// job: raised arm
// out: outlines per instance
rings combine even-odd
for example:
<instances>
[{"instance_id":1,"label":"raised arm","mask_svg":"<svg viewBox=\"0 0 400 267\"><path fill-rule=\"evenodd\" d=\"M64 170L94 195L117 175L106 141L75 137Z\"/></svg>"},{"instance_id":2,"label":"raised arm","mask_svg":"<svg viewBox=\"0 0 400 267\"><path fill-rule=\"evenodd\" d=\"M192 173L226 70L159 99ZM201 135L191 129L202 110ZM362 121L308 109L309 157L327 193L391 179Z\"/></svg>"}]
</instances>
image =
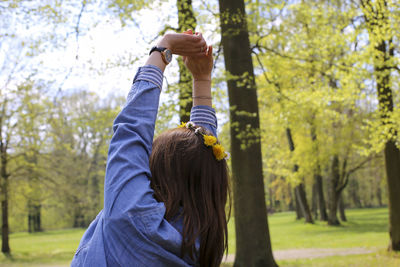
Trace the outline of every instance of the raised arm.
<instances>
[{"instance_id":1,"label":"raised arm","mask_svg":"<svg viewBox=\"0 0 400 267\"><path fill-rule=\"evenodd\" d=\"M211 81L212 79L211 74L213 66L212 46L208 46L205 55L195 56L184 56L183 59L186 66L193 76L193 107L191 113L190 120L197 124L206 128L212 132L216 137L217 121L215 111L212 107ZM184 34L193 35L192 31L188 30ZM195 36L200 34L195 33Z\"/></svg>"},{"instance_id":2,"label":"raised arm","mask_svg":"<svg viewBox=\"0 0 400 267\"><path fill-rule=\"evenodd\" d=\"M144 67L140 68L136 75L125 106L116 118L113 126L114 134L110 144L106 172L104 202L104 213L110 216L120 216L138 209L143 210L154 208L156 203L153 197L148 178L151 174L149 168L149 158L151 151L155 124L158 108L160 92L162 88L163 72L166 66L160 52L156 51L149 56ZM190 36L182 34L166 34L160 41L157 46L169 49L174 53L185 56L196 56L204 54L206 44L202 36Z\"/></svg>"}]
</instances>

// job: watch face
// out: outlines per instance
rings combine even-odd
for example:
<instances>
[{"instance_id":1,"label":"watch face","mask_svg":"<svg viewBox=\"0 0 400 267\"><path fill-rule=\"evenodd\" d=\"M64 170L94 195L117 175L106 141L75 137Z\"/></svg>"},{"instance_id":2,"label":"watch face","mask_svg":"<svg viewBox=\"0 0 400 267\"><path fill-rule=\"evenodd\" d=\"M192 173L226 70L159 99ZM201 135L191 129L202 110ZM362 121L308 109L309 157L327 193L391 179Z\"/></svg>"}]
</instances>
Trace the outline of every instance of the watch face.
<instances>
[{"instance_id":1,"label":"watch face","mask_svg":"<svg viewBox=\"0 0 400 267\"><path fill-rule=\"evenodd\" d=\"M172 54L171 50L167 49L165 51L165 59L166 59L168 63L172 61Z\"/></svg>"}]
</instances>

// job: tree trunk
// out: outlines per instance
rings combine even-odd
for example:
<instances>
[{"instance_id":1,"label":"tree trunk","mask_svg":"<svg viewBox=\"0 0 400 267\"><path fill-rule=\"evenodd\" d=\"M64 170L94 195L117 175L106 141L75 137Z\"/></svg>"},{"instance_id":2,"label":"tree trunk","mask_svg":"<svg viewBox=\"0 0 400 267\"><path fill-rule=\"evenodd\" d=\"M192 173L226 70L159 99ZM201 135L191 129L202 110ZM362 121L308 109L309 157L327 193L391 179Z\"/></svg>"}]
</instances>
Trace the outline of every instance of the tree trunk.
<instances>
[{"instance_id":1,"label":"tree trunk","mask_svg":"<svg viewBox=\"0 0 400 267\"><path fill-rule=\"evenodd\" d=\"M327 221L328 219L328 215L327 215L325 199L323 191L323 187L322 176L318 174L315 177L317 194L318 196L318 204L320 215L320 220L323 221Z\"/></svg>"},{"instance_id":2,"label":"tree trunk","mask_svg":"<svg viewBox=\"0 0 400 267\"><path fill-rule=\"evenodd\" d=\"M303 181L301 181L295 188L296 199L298 200L298 204L296 201L296 206L299 206L302 213L305 219L306 224L307 223L313 223L313 221L310 209L307 201L306 194ZM295 149L295 148L290 128L287 128L286 131L287 139L289 144L289 148L292 153ZM296 163L294 167L294 172L297 172L299 167Z\"/></svg>"},{"instance_id":3,"label":"tree trunk","mask_svg":"<svg viewBox=\"0 0 400 267\"><path fill-rule=\"evenodd\" d=\"M379 182L377 185L376 195L378 202L378 206L381 207L383 206L382 199L382 192Z\"/></svg>"},{"instance_id":4,"label":"tree trunk","mask_svg":"<svg viewBox=\"0 0 400 267\"><path fill-rule=\"evenodd\" d=\"M340 217L341 221L347 221L347 219L345 213L345 206L343 192L340 194L339 201L339 209Z\"/></svg>"},{"instance_id":5,"label":"tree trunk","mask_svg":"<svg viewBox=\"0 0 400 267\"><path fill-rule=\"evenodd\" d=\"M306 193L304 187L304 183L301 183L295 187L295 191L296 191L299 204L302 212L304 216L306 224L307 223L314 223L311 212L309 208L308 203L306 197Z\"/></svg>"},{"instance_id":6,"label":"tree trunk","mask_svg":"<svg viewBox=\"0 0 400 267\"><path fill-rule=\"evenodd\" d=\"M0 142L1 164L1 182L0 180L2 199L1 197L2 219L2 252L7 256L9 256L11 251L9 244L9 235L8 212L8 179L9 175L7 171L7 153L5 144L1 140Z\"/></svg>"},{"instance_id":7,"label":"tree trunk","mask_svg":"<svg viewBox=\"0 0 400 267\"><path fill-rule=\"evenodd\" d=\"M265 197L262 164L261 146L259 132L260 128L257 95L250 45L245 12L244 1L219 0L221 31L221 39L223 47L226 70L229 74L228 85L229 102L231 110L230 115L230 127L234 200L234 207L236 234L236 255L234 267L244 266L248 267L263 266L277 266L273 257L268 224ZM239 133L244 137L238 137Z\"/></svg>"},{"instance_id":8,"label":"tree trunk","mask_svg":"<svg viewBox=\"0 0 400 267\"><path fill-rule=\"evenodd\" d=\"M337 189L338 183L340 179L339 164L339 159L338 155L334 155L332 162L331 174L329 188L329 206L328 221L328 225L340 225L340 223L337 217L338 198L339 196L336 189Z\"/></svg>"},{"instance_id":9,"label":"tree trunk","mask_svg":"<svg viewBox=\"0 0 400 267\"><path fill-rule=\"evenodd\" d=\"M289 211L293 211L295 209L294 206L292 191L292 188L290 183L288 183L288 194L290 199L288 207Z\"/></svg>"},{"instance_id":10,"label":"tree trunk","mask_svg":"<svg viewBox=\"0 0 400 267\"><path fill-rule=\"evenodd\" d=\"M358 208L362 208L362 205L358 190L358 182L356 179L352 179L350 182L349 189L349 194L351 197L353 204Z\"/></svg>"},{"instance_id":11,"label":"tree trunk","mask_svg":"<svg viewBox=\"0 0 400 267\"><path fill-rule=\"evenodd\" d=\"M319 150L315 125L313 122L311 125L311 138L313 143L315 156L317 159L317 165L314 171L315 171L314 176L314 180L316 187L318 202L318 206L320 213L320 220L323 221L327 221L328 219L324 194L323 191L323 183L321 173L321 169L318 158L319 156Z\"/></svg>"},{"instance_id":12,"label":"tree trunk","mask_svg":"<svg viewBox=\"0 0 400 267\"><path fill-rule=\"evenodd\" d=\"M384 35L380 29L387 27L391 28L389 16L391 12L386 1L379 1L361 0L361 5L368 27L370 40L374 40L374 47L375 51L374 60L374 72L377 88L380 115L382 124L388 129L388 137L384 147L385 162L389 199L389 230L390 240L389 249L396 251L400 251L400 151L396 144L398 134L391 121L391 115L394 109L393 100L393 94L391 86L391 74L393 66L394 51L393 38L387 30Z\"/></svg>"},{"instance_id":13,"label":"tree trunk","mask_svg":"<svg viewBox=\"0 0 400 267\"><path fill-rule=\"evenodd\" d=\"M400 152L396 145L394 141L388 141L385 146L385 158L389 197L389 218L390 224L389 233L391 239L389 249L396 251L400 251Z\"/></svg>"},{"instance_id":14,"label":"tree trunk","mask_svg":"<svg viewBox=\"0 0 400 267\"><path fill-rule=\"evenodd\" d=\"M189 71L185 66L183 61L181 57L178 57L179 73L179 105L180 109L179 113L181 122L185 122L189 121L190 117L190 112L192 105L192 77ZM194 31L196 27L196 19L193 12L192 4L192 0L177 0L178 18L178 31L181 32L191 29Z\"/></svg>"},{"instance_id":15,"label":"tree trunk","mask_svg":"<svg viewBox=\"0 0 400 267\"><path fill-rule=\"evenodd\" d=\"M32 233L34 232L38 232L42 231L41 226L41 205L35 204L30 200L28 200L28 232Z\"/></svg>"},{"instance_id":16,"label":"tree trunk","mask_svg":"<svg viewBox=\"0 0 400 267\"><path fill-rule=\"evenodd\" d=\"M274 204L273 197L273 193L271 188L269 188L269 209L270 211L274 210Z\"/></svg>"},{"instance_id":17,"label":"tree trunk","mask_svg":"<svg viewBox=\"0 0 400 267\"><path fill-rule=\"evenodd\" d=\"M304 216L300 206L298 194L296 190L294 190L295 202L296 203L295 206L296 216L296 220L301 220L299 219L304 218Z\"/></svg>"},{"instance_id":18,"label":"tree trunk","mask_svg":"<svg viewBox=\"0 0 400 267\"><path fill-rule=\"evenodd\" d=\"M81 208L78 206L74 211L73 224L73 228L86 228L88 226L85 221L85 217L83 213Z\"/></svg>"},{"instance_id":19,"label":"tree trunk","mask_svg":"<svg viewBox=\"0 0 400 267\"><path fill-rule=\"evenodd\" d=\"M317 198L318 200L317 191L317 186L315 180L312 186L312 208L311 208L313 215L314 213L314 218L317 219L318 217L318 203Z\"/></svg>"}]
</instances>

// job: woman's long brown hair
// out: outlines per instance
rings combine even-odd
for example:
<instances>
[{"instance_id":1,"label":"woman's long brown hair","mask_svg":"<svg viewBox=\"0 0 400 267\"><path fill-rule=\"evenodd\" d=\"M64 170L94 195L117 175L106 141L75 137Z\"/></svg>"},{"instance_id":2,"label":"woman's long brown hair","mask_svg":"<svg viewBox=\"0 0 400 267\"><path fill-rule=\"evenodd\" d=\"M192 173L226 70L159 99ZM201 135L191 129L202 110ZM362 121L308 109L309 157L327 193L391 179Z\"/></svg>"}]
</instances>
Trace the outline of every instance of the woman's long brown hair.
<instances>
[{"instance_id":1,"label":"woman's long brown hair","mask_svg":"<svg viewBox=\"0 0 400 267\"><path fill-rule=\"evenodd\" d=\"M220 266L224 252L227 248L227 241L228 237L227 226L226 205L228 198L230 201L229 174L226 160L217 161L210 147L205 147L202 134L197 134L192 130L184 128L178 128L164 132L154 140L152 152L150 157L151 181L151 186L157 201L164 202L166 209L165 219L171 220L178 215L183 216L183 240L181 250L182 258L186 253L193 259L196 251L195 245L196 239L200 238L200 250L198 255L201 266L214 267ZM211 135L208 131L201 128L200 133ZM230 213L230 202L228 208ZM182 213L178 214L181 208Z\"/></svg>"}]
</instances>

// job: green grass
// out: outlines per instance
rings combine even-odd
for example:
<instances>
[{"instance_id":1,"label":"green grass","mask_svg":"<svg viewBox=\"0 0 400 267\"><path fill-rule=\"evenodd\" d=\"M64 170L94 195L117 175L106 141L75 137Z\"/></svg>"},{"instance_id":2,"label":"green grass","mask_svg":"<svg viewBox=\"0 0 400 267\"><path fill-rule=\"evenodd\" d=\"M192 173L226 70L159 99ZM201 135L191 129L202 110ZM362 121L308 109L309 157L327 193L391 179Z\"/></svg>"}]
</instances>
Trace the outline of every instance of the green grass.
<instances>
[{"instance_id":1,"label":"green grass","mask_svg":"<svg viewBox=\"0 0 400 267\"><path fill-rule=\"evenodd\" d=\"M348 222L343 223L341 226L327 226L326 222L316 221L314 225L306 224L302 220L296 221L294 212L285 212L269 215L269 226L273 250L280 250L298 248L346 248L355 247L378 248L386 248L389 242L388 227L388 212L386 208L380 208L378 209L356 209L347 211ZM231 218L229 225L229 253L234 253L236 249L235 245L234 224L234 218Z\"/></svg>"},{"instance_id":2,"label":"green grass","mask_svg":"<svg viewBox=\"0 0 400 267\"><path fill-rule=\"evenodd\" d=\"M310 259L290 260L283 260L277 261L278 265L282 267L396 267L400 266L400 253L389 253L385 251L379 251L378 253L374 253L362 255L336 256L327 257L321 258ZM234 265L232 263L226 264L226 263L221 265L221 267L231 267Z\"/></svg>"},{"instance_id":3,"label":"green grass","mask_svg":"<svg viewBox=\"0 0 400 267\"><path fill-rule=\"evenodd\" d=\"M10 244L12 255L10 259L1 254L0 259L0 266L32 266L32 264L44 263L45 264L66 263L70 262L75 251L84 232L84 229L70 229L66 230L60 230L36 233L30 234L25 232L10 234Z\"/></svg>"},{"instance_id":4,"label":"green grass","mask_svg":"<svg viewBox=\"0 0 400 267\"><path fill-rule=\"evenodd\" d=\"M280 266L358 266L362 267L371 266L400 266L400 254L389 253L385 250L389 242L388 227L388 212L386 208L378 209L360 209L347 211L348 222L339 227L330 227L318 221L313 225L306 224L302 221L296 221L294 213L290 212L278 213L269 216L269 224L273 250L280 250L302 248L341 248L364 247L378 252L365 255L335 256L323 258L279 261ZM85 230L79 229L69 229L31 234L27 233L15 233L10 235L10 244L12 251L12 259L0 255L0 266L42 266L58 264L68 265ZM229 253L233 254L235 250L234 221L233 217L229 224ZM223 266L233 266L229 264Z\"/></svg>"},{"instance_id":5,"label":"green grass","mask_svg":"<svg viewBox=\"0 0 400 267\"><path fill-rule=\"evenodd\" d=\"M380 251L375 253L360 255L338 256L334 256L322 258L310 259L295 260L285 261L278 261L279 266L292 267L332 267L373 267L396 267L400 266L400 253L389 253L385 251Z\"/></svg>"}]
</instances>

